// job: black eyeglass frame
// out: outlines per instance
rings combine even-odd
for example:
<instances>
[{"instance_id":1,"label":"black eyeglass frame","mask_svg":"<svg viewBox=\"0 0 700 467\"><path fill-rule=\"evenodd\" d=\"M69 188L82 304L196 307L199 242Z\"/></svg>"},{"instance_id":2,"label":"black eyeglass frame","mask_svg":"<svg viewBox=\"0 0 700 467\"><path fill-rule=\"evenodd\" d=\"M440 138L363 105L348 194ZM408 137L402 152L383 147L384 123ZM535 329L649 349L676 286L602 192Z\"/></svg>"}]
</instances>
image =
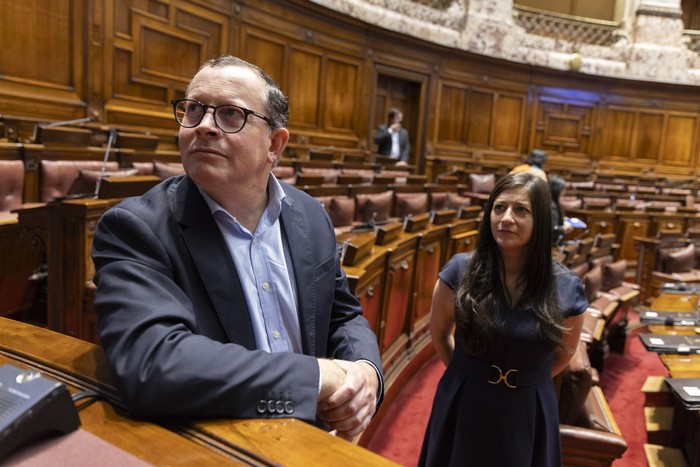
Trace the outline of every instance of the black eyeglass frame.
<instances>
[{"instance_id":1,"label":"black eyeglass frame","mask_svg":"<svg viewBox=\"0 0 700 467\"><path fill-rule=\"evenodd\" d=\"M217 106L205 104L193 99L174 99L170 101L173 106L173 110L176 121L179 125L185 128L193 128L199 125L210 108L213 109L213 117L216 127L223 132L228 134L232 134L240 132L244 128L247 123L249 115L253 115L267 122L272 128L274 125L271 119L255 111L233 104L225 104ZM235 131L228 131L223 129L219 124L216 115L216 110L221 107L234 107L241 110L244 114L244 118L243 123L239 129ZM193 125L186 125L179 121L177 113L177 106L182 102L192 102L204 108L204 111L199 121Z\"/></svg>"}]
</instances>

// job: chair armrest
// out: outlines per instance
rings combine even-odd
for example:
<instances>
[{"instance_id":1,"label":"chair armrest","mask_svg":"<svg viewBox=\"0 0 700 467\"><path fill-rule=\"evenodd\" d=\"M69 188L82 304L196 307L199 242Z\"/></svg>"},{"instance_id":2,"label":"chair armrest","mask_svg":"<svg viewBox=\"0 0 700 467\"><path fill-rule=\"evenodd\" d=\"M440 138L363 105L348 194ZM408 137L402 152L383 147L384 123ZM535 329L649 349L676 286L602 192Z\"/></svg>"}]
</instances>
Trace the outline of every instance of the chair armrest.
<instances>
[{"instance_id":1,"label":"chair armrest","mask_svg":"<svg viewBox=\"0 0 700 467\"><path fill-rule=\"evenodd\" d=\"M627 448L627 444L623 437L615 433L609 433L602 431L570 425L561 424L560 427L563 455L565 459L565 464L575 464L566 460L572 457L577 457L591 459L599 459L603 457L612 461L613 459L620 458Z\"/></svg>"}]
</instances>

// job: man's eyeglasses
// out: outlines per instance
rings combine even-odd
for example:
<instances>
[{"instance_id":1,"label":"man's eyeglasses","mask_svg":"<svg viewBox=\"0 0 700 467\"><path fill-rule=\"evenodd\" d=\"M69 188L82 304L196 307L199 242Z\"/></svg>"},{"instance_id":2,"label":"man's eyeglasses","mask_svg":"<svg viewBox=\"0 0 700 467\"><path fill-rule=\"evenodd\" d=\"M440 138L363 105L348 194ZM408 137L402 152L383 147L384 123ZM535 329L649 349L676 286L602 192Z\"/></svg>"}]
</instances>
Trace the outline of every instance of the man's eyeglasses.
<instances>
[{"instance_id":1,"label":"man's eyeglasses","mask_svg":"<svg viewBox=\"0 0 700 467\"><path fill-rule=\"evenodd\" d=\"M246 123L249 115L253 115L264 120L271 125L273 124L271 119L254 111L235 105L230 104L217 106L209 105L204 104L195 100L187 99L172 100L175 118L179 125L186 128L192 128L198 126L203 119L209 108L213 109L213 116L215 125L222 131L226 133L236 133L242 130Z\"/></svg>"}]
</instances>

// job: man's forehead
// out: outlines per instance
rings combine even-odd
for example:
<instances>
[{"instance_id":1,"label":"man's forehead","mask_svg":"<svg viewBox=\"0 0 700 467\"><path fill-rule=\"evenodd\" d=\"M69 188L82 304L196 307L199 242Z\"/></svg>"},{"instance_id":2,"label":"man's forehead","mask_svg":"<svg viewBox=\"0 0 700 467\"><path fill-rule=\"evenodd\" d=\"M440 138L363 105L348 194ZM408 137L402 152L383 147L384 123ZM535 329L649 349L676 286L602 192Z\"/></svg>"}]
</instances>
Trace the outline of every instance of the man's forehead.
<instances>
[{"instance_id":1,"label":"man's forehead","mask_svg":"<svg viewBox=\"0 0 700 467\"><path fill-rule=\"evenodd\" d=\"M191 81L190 90L193 91L199 88L230 90L241 90L245 89L252 90L262 90L264 83L258 74L248 68L236 66L222 66L218 67L207 67L200 70Z\"/></svg>"}]
</instances>

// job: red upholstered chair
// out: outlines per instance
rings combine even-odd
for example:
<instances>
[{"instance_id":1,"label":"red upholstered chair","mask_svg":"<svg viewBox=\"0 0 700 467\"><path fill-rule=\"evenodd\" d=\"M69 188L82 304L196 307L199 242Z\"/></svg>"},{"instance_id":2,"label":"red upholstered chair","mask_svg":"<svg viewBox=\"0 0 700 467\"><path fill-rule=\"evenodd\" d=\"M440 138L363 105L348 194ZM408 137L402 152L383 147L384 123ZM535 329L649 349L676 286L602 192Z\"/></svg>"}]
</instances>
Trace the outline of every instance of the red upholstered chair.
<instances>
[{"instance_id":1,"label":"red upholstered chair","mask_svg":"<svg viewBox=\"0 0 700 467\"><path fill-rule=\"evenodd\" d=\"M464 196L472 198L475 203L484 205L495 185L497 178L495 173L477 174L471 172L468 176L469 184L469 189L460 193Z\"/></svg>"},{"instance_id":2,"label":"red upholstered chair","mask_svg":"<svg viewBox=\"0 0 700 467\"><path fill-rule=\"evenodd\" d=\"M102 175L104 178L115 177L122 177L139 175L139 168L130 168L128 169L105 171L103 175L102 170L82 169L79 170L79 175L67 193L70 195L75 194L91 194L95 192L97 182Z\"/></svg>"},{"instance_id":3,"label":"red upholstered chair","mask_svg":"<svg viewBox=\"0 0 700 467\"><path fill-rule=\"evenodd\" d=\"M103 163L99 161L65 160L56 161L48 160L42 160L40 171L40 189L39 198L41 202L49 202L57 198L70 194L75 183L81 175L81 170L101 171ZM117 171L119 168L118 163L114 161L109 161L105 166L106 170L111 171Z\"/></svg>"},{"instance_id":4,"label":"red upholstered chair","mask_svg":"<svg viewBox=\"0 0 700 467\"><path fill-rule=\"evenodd\" d=\"M388 221L393 211L394 193L390 189L376 193L360 193L356 194L357 207L355 220L359 222L368 222L372 220L376 222Z\"/></svg>"},{"instance_id":5,"label":"red upholstered chair","mask_svg":"<svg viewBox=\"0 0 700 467\"><path fill-rule=\"evenodd\" d=\"M427 192L419 192L405 193L395 192L394 209L393 216L402 219L409 215L414 215L423 214L429 211L429 197Z\"/></svg>"},{"instance_id":6,"label":"red upholstered chair","mask_svg":"<svg viewBox=\"0 0 700 467\"><path fill-rule=\"evenodd\" d=\"M556 377L555 382L559 390L560 429L564 461L565 465L610 465L626 451L627 445L618 427L601 389L598 385L598 373L591 363L586 350L586 344L581 342L565 370Z\"/></svg>"},{"instance_id":7,"label":"red upholstered chair","mask_svg":"<svg viewBox=\"0 0 700 467\"><path fill-rule=\"evenodd\" d=\"M14 217L14 215L10 216L10 211L21 207L23 200L24 176L24 163L20 160L0 160L0 218L5 217Z\"/></svg>"}]
</instances>

